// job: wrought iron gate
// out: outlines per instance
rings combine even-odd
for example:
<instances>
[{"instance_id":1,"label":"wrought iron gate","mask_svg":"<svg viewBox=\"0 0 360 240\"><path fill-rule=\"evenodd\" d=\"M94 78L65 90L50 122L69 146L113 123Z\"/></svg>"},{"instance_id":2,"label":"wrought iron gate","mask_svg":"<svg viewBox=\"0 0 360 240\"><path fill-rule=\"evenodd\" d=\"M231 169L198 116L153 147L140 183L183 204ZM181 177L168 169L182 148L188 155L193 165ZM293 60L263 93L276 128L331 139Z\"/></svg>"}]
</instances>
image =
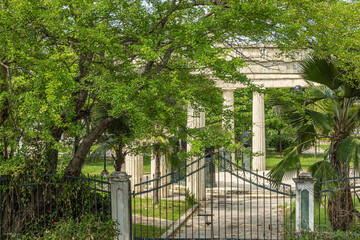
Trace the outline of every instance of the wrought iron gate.
<instances>
[{"instance_id":1,"label":"wrought iron gate","mask_svg":"<svg viewBox=\"0 0 360 240\"><path fill-rule=\"evenodd\" d=\"M283 239L293 231L294 196L291 185L277 182L267 177L264 172L260 173L248 171L217 153L212 152L170 173L165 172L161 177L151 179L136 185L132 197L133 227L133 235L135 239L275 239ZM157 194L158 202L153 200Z\"/></svg>"}]
</instances>

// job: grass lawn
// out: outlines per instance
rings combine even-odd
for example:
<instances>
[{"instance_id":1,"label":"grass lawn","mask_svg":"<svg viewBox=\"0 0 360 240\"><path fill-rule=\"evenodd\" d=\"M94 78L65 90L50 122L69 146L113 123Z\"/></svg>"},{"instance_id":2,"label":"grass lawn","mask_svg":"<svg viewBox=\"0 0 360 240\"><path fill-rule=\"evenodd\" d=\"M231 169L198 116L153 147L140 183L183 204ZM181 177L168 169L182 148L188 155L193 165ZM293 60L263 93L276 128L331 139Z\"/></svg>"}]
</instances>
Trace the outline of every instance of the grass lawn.
<instances>
[{"instance_id":1,"label":"grass lawn","mask_svg":"<svg viewBox=\"0 0 360 240\"><path fill-rule=\"evenodd\" d=\"M104 168L104 162L102 159L101 161L93 162L86 162L83 167L82 169L82 173L86 175L88 174L93 175L100 175ZM151 172L151 161L150 157L144 157L144 163L143 161L144 166L143 168L144 174L152 173ZM113 160L112 159L108 159L107 161L106 168L109 173L112 173L114 170Z\"/></svg>"},{"instance_id":2,"label":"grass lawn","mask_svg":"<svg viewBox=\"0 0 360 240\"><path fill-rule=\"evenodd\" d=\"M301 165L303 169L307 169L316 162L324 159L324 154L318 154L316 159L314 156L314 154L302 154L302 156L300 160L301 161ZM279 153L273 152L267 152L266 155L266 169L270 170L271 169L282 160L282 158Z\"/></svg>"},{"instance_id":3,"label":"grass lawn","mask_svg":"<svg viewBox=\"0 0 360 240\"><path fill-rule=\"evenodd\" d=\"M88 174L93 175L100 175L104 168L104 161L99 161L97 162L85 163L82 169L82 173L86 175ZM106 168L109 173L111 173L115 170L114 169L113 161L111 161L107 160Z\"/></svg>"},{"instance_id":4,"label":"grass lawn","mask_svg":"<svg viewBox=\"0 0 360 240\"><path fill-rule=\"evenodd\" d=\"M148 198L149 199L135 198L135 207L134 204L134 199L132 199L132 213L137 214L143 215L146 219L146 217L152 217L165 219L177 221L188 209L192 207L192 205L186 202L186 209L185 206L185 201L180 201L162 200L158 203L154 205L152 203L152 199Z\"/></svg>"},{"instance_id":5,"label":"grass lawn","mask_svg":"<svg viewBox=\"0 0 360 240\"><path fill-rule=\"evenodd\" d=\"M143 237L152 238L159 238L167 229L164 227L161 228L156 226L149 225L133 224L133 227L135 238L145 238Z\"/></svg>"}]
</instances>

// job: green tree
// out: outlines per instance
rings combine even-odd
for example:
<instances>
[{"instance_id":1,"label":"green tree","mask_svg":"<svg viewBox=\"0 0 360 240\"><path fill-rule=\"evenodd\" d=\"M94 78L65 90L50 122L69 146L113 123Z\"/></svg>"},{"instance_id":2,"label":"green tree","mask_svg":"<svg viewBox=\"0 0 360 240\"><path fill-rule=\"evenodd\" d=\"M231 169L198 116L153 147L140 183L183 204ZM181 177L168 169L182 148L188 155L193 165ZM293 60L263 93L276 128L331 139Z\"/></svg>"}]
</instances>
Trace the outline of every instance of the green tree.
<instances>
[{"instance_id":1,"label":"green tree","mask_svg":"<svg viewBox=\"0 0 360 240\"><path fill-rule=\"evenodd\" d=\"M18 148L20 137L24 143L22 150L28 157L21 160L22 169L33 170L35 165L47 172L55 172L58 160L58 151L62 149L61 135L79 130L82 120L91 116L91 109L96 104L106 105L110 106L104 118L80 139L78 147L65 171L69 175L79 175L91 146L106 130L114 121L122 116L130 116L132 124L138 131L138 137L147 132L152 130L150 126L160 123L167 127L167 132L171 133L177 131L179 126L183 125L186 112L177 107L195 103L210 108L219 103L220 92L209 77L209 71L214 77L229 81L245 81L245 77L236 70L245 64L240 58L225 59L227 52L220 43L238 36L245 36L249 39L259 40L267 38L276 26L276 18L283 11L270 1L263 5L261 0L251 1L149 1L138 0L128 1L91 0L75 1L60 0L46 1L22 0L5 0L0 3L0 57L1 67L0 125L4 139L10 139L11 148ZM4 153L8 149L9 143L3 141L2 148Z\"/></svg>"},{"instance_id":2,"label":"green tree","mask_svg":"<svg viewBox=\"0 0 360 240\"><path fill-rule=\"evenodd\" d=\"M282 141L283 137L285 139L290 135L295 135L295 129L291 125L286 122L286 117L283 113L291 109L297 108L301 108L302 103L304 100L304 95L291 89L267 89L265 92L265 120L267 136L270 140L273 139L273 135L277 135L277 148L282 156L284 148L283 147L284 143Z\"/></svg>"},{"instance_id":3,"label":"green tree","mask_svg":"<svg viewBox=\"0 0 360 240\"><path fill-rule=\"evenodd\" d=\"M359 51L360 47L360 30L358 22L358 17L360 14L360 0L354 0L349 1L337 0L324 1L310 0L306 1L298 0L285 1L279 0L278 2L284 11L279 24L273 36L278 46L286 52L297 54L305 49L311 50L312 54L320 58L327 56L332 56L338 66L344 69L349 70L345 80L354 87L359 85L360 71L358 67L360 63Z\"/></svg>"},{"instance_id":4,"label":"green tree","mask_svg":"<svg viewBox=\"0 0 360 240\"><path fill-rule=\"evenodd\" d=\"M102 143L90 154L88 160L90 161L94 159L100 159L108 150L113 150L115 155L111 154L114 161L114 167L115 171L121 171L122 166L125 162L125 157L131 150L126 148L134 139L134 132L131 128L130 118L127 116L122 116L116 119L108 128L101 138L97 140ZM94 120L95 125L103 118L103 114L106 114L106 109L99 107L95 109L97 109L98 121Z\"/></svg>"},{"instance_id":5,"label":"green tree","mask_svg":"<svg viewBox=\"0 0 360 240\"><path fill-rule=\"evenodd\" d=\"M358 100L360 96L360 90L353 87L343 80L352 74L337 66L330 57L326 59L310 58L304 61L302 65L303 73L303 78L312 82L322 84L324 87L314 87L313 85L307 90L305 100L301 109L294 109L286 114L290 124L297 128L297 132L296 145L281 162L270 171L270 175L275 179L280 180L282 179L286 171L297 170L298 172L301 168L300 156L302 152L309 147L313 145L317 138L327 138L330 142L330 147L323 160L316 163L309 168L313 176L321 180L330 179L333 175L341 179L349 177L350 162L354 162L354 167L358 170L360 156L359 152L360 148L360 141L351 135L354 129L359 126L360 111ZM331 195L328 200L328 212L332 226L334 230L349 230L353 223L356 213L349 188L350 184L348 179L345 181L338 181L337 186L340 190Z\"/></svg>"}]
</instances>

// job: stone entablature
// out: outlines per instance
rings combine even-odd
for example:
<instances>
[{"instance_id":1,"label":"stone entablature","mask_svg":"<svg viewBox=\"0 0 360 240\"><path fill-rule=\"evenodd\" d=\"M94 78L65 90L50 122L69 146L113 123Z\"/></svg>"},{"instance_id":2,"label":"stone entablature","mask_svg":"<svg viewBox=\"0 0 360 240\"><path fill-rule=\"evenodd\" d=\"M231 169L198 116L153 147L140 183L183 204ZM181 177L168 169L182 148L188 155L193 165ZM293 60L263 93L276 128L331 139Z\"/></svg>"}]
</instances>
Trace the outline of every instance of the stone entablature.
<instances>
[{"instance_id":1,"label":"stone entablature","mask_svg":"<svg viewBox=\"0 0 360 240\"><path fill-rule=\"evenodd\" d=\"M308 54L310 50L304 50L298 54L294 54L292 58L281 55L281 51L275 46L259 44L252 45L242 46L231 51L227 59L231 60L231 57L238 57L245 60L249 64L245 67L238 70L243 73L250 79L252 83L260 87L267 88L292 88L298 85L305 87L309 85L301 78L301 70L300 63ZM226 83L219 79L214 79L218 88L246 88L246 85L239 83Z\"/></svg>"}]
</instances>

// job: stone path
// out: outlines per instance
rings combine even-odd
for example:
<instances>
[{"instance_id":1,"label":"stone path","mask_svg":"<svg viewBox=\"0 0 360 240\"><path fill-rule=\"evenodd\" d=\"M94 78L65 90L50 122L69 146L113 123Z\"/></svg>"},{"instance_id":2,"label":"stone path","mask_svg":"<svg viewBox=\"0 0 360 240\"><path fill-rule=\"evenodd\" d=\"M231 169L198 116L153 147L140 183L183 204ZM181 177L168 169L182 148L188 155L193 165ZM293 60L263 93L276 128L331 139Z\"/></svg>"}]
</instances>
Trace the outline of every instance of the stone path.
<instances>
[{"instance_id":1,"label":"stone path","mask_svg":"<svg viewBox=\"0 0 360 240\"><path fill-rule=\"evenodd\" d=\"M211 197L208 193L206 205L200 208L186 223L182 228L170 238L206 238L227 239L231 238L240 239L282 239L281 233L284 229L284 205L288 206L287 210L289 210L289 198L282 199L268 198L251 198L250 195L243 197L239 195L231 198L222 196L213 196L213 201L211 201Z\"/></svg>"}]
</instances>

